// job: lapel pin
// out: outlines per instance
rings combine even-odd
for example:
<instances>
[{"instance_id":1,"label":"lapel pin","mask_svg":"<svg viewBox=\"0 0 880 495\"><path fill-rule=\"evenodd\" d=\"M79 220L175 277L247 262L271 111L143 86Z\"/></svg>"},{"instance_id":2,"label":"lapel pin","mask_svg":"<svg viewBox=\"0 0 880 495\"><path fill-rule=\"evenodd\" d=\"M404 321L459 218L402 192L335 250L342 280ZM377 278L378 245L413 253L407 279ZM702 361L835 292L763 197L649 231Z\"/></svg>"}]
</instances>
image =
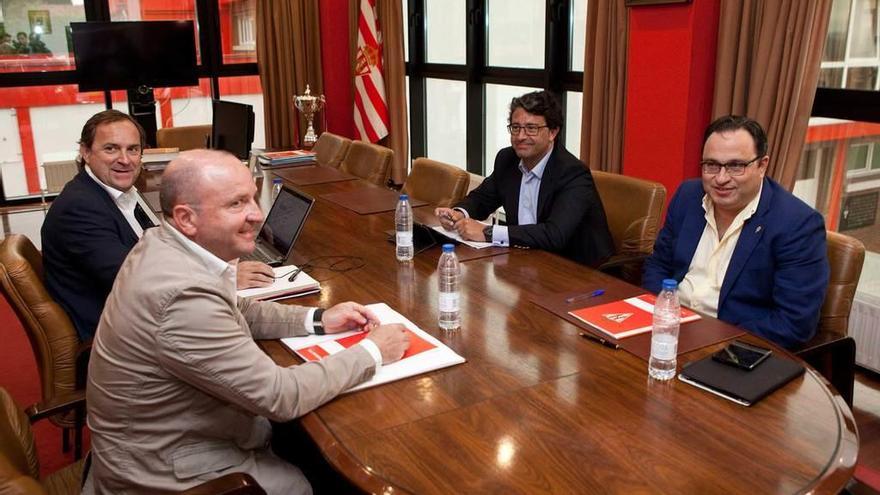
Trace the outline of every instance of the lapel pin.
<instances>
[{"instance_id":1,"label":"lapel pin","mask_svg":"<svg viewBox=\"0 0 880 495\"><path fill-rule=\"evenodd\" d=\"M762 230L762 226L758 225L760 226L757 226L755 232L756 234L760 232Z\"/></svg>"}]
</instances>

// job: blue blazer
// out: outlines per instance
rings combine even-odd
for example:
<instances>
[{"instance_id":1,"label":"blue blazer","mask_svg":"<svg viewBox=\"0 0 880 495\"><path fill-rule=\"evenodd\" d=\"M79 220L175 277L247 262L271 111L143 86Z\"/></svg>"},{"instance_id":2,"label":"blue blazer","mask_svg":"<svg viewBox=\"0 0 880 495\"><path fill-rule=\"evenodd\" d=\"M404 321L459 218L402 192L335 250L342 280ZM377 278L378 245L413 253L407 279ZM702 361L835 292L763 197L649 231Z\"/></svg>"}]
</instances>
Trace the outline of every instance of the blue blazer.
<instances>
[{"instance_id":1,"label":"blue blazer","mask_svg":"<svg viewBox=\"0 0 880 495\"><path fill-rule=\"evenodd\" d=\"M505 209L509 236L511 245L542 249L556 253L583 264L596 266L613 254L614 246L607 223L605 212L589 169L579 160L560 145L556 145L550 156L544 171L539 189L536 224L530 225L518 225L519 198L522 174L518 167L520 161L512 147L503 148L496 155L493 172L457 206L465 209L472 218L484 219L502 205Z\"/></svg>"},{"instance_id":2,"label":"blue blazer","mask_svg":"<svg viewBox=\"0 0 880 495\"><path fill-rule=\"evenodd\" d=\"M41 230L45 282L50 295L65 309L72 320L81 339L86 340L93 336L106 299L110 291L118 271L128 253L139 239L109 194L83 170L74 177L52 203Z\"/></svg>"},{"instance_id":3,"label":"blue blazer","mask_svg":"<svg viewBox=\"0 0 880 495\"><path fill-rule=\"evenodd\" d=\"M815 333L829 278L824 221L821 215L773 181L765 177L757 212L744 225L723 281L719 297L718 318L741 327L787 348L809 340ZM700 179L683 182L671 201L665 223L658 236L652 256L646 261L643 286L650 291L659 292L663 278L672 278L680 282L686 274L706 224L702 201L704 193Z\"/></svg>"}]
</instances>

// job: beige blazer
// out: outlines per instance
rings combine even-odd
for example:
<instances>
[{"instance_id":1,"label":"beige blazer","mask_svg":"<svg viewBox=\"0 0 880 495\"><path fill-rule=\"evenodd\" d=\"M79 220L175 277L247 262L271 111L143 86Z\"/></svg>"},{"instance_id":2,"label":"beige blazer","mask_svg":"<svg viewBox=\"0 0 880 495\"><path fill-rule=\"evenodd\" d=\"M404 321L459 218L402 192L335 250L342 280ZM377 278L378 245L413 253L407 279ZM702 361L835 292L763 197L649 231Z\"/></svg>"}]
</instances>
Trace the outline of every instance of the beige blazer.
<instances>
[{"instance_id":1,"label":"beige blazer","mask_svg":"<svg viewBox=\"0 0 880 495\"><path fill-rule=\"evenodd\" d=\"M298 468L275 457L267 448L271 433L269 420L287 421L307 413L348 388L373 376L375 360L359 345L321 361L288 368L278 366L258 348L253 340L305 335L304 320L308 308L238 300L233 289L225 288L219 275L207 269L196 256L164 227L149 229L124 262L108 298L95 337L89 367L87 398L93 461L84 493L149 493L185 489L228 472L242 471L252 474L268 493L310 493L311 489Z\"/></svg>"}]
</instances>

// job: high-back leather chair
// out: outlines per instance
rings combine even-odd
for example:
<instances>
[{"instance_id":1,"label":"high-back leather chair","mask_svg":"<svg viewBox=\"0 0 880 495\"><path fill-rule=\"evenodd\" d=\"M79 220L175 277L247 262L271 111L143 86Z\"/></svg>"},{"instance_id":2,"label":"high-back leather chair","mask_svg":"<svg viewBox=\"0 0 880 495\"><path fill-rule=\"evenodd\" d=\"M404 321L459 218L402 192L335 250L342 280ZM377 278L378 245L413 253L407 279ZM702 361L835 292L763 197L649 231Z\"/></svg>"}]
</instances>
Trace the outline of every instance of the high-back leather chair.
<instances>
[{"instance_id":1,"label":"high-back leather chair","mask_svg":"<svg viewBox=\"0 0 880 495\"><path fill-rule=\"evenodd\" d=\"M361 178L380 186L385 186L390 176L391 163L393 159L393 151L385 147L360 141L352 141L340 168L342 171Z\"/></svg>"},{"instance_id":2,"label":"high-back leather chair","mask_svg":"<svg viewBox=\"0 0 880 495\"><path fill-rule=\"evenodd\" d=\"M452 207L465 197L470 180L469 172L455 166L426 158L417 158L413 163L412 169L403 186L401 192L434 205L445 207Z\"/></svg>"},{"instance_id":3,"label":"high-back leather chair","mask_svg":"<svg viewBox=\"0 0 880 495\"><path fill-rule=\"evenodd\" d=\"M819 371L838 391L851 407L852 403L855 363L855 341L848 335L848 322L865 255L865 248L862 242L852 237L832 231L826 231L827 241L827 254L830 270L829 283L821 310L816 335L809 341L797 349L797 354Z\"/></svg>"},{"instance_id":4,"label":"high-back leather chair","mask_svg":"<svg viewBox=\"0 0 880 495\"><path fill-rule=\"evenodd\" d=\"M640 284L643 262L653 251L653 246L658 232L662 211L665 204L666 192L665 187L660 183L617 174L599 171L591 171L594 181L605 211L610 232L615 248L614 254L598 268L607 273L611 273L635 284Z\"/></svg>"},{"instance_id":5,"label":"high-back leather chair","mask_svg":"<svg viewBox=\"0 0 880 495\"><path fill-rule=\"evenodd\" d=\"M339 168L352 142L350 139L328 132L323 132L319 137L312 151L315 151L315 158L318 164L324 166Z\"/></svg>"},{"instance_id":6,"label":"high-back leather chair","mask_svg":"<svg viewBox=\"0 0 880 495\"><path fill-rule=\"evenodd\" d=\"M27 237L19 234L11 234L0 242L0 283L3 293L25 330L35 356L41 383L41 400L47 402L59 395L66 395L83 386L87 344L80 343L74 326L66 312L49 294L45 287L42 257ZM68 449L68 429L75 428L77 433L76 454L80 452L79 434L81 425L77 425L72 415L51 417L50 422L64 429L64 451ZM83 371L77 377L78 368Z\"/></svg>"},{"instance_id":7,"label":"high-back leather chair","mask_svg":"<svg viewBox=\"0 0 880 495\"><path fill-rule=\"evenodd\" d=\"M206 148L207 138L212 134L212 125L208 124L204 125L199 125L172 127L168 127L157 130L156 139L158 148L177 148L181 151L196 149Z\"/></svg>"},{"instance_id":8,"label":"high-back leather chair","mask_svg":"<svg viewBox=\"0 0 880 495\"><path fill-rule=\"evenodd\" d=\"M85 406L84 396L82 391L66 396L60 396L51 404L37 404L30 407L24 412L18 408L7 391L0 387L0 493L23 495L44 495L79 494L83 476L83 460L79 460L41 479L38 456L30 424L41 419L77 409L82 410ZM183 495L266 495L264 491L251 476L241 473L232 473L179 493Z\"/></svg>"}]
</instances>

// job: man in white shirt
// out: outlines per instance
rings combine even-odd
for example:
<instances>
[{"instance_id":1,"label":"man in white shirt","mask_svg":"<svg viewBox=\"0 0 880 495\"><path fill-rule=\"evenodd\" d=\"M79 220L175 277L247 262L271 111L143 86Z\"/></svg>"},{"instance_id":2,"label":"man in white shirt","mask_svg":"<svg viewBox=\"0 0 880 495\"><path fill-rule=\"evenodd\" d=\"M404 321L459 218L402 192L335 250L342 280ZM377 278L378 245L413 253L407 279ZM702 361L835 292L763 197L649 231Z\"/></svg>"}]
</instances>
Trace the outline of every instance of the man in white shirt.
<instances>
[{"instance_id":1,"label":"man in white shirt","mask_svg":"<svg viewBox=\"0 0 880 495\"><path fill-rule=\"evenodd\" d=\"M134 184L141 171L141 156L145 141L144 130L132 117L116 110L106 110L93 115L82 128L78 161L80 171L53 202L41 229L44 268L47 290L72 319L81 340L85 341L93 336L106 298L124 258L142 235L145 229L156 225L148 213L149 208L139 204L139 196ZM266 286L272 282L272 269L263 263L247 262L239 268L238 283L240 288Z\"/></svg>"},{"instance_id":2,"label":"man in white shirt","mask_svg":"<svg viewBox=\"0 0 880 495\"><path fill-rule=\"evenodd\" d=\"M782 346L791 348L810 339L815 332L829 277L824 221L821 215L765 175L769 162L767 137L759 123L746 117L724 116L711 123L705 132L701 166L702 178L684 182L670 202L665 223L658 236L652 256L646 261L643 287L658 293L663 279L670 278L678 280L682 304L749 330Z\"/></svg>"},{"instance_id":3,"label":"man in white shirt","mask_svg":"<svg viewBox=\"0 0 880 495\"><path fill-rule=\"evenodd\" d=\"M375 315L362 305L347 301L326 310L238 299L235 284L238 257L252 251L263 215L254 199L256 188L249 172L228 152L199 150L182 153L165 171L160 195L165 224L147 232L123 263L106 305L93 346L89 368L87 394L92 445L92 464L83 493L161 493L183 490L230 472L249 472L269 494L311 494L310 485L298 468L276 457L268 447L271 434L270 420L287 421L309 412L349 388L370 378L381 365L400 359L410 343L404 325L380 325ZM276 365L256 344L254 339L293 337L316 333L333 333L360 328L371 332L359 344L315 362L288 368Z\"/></svg>"}]
</instances>

